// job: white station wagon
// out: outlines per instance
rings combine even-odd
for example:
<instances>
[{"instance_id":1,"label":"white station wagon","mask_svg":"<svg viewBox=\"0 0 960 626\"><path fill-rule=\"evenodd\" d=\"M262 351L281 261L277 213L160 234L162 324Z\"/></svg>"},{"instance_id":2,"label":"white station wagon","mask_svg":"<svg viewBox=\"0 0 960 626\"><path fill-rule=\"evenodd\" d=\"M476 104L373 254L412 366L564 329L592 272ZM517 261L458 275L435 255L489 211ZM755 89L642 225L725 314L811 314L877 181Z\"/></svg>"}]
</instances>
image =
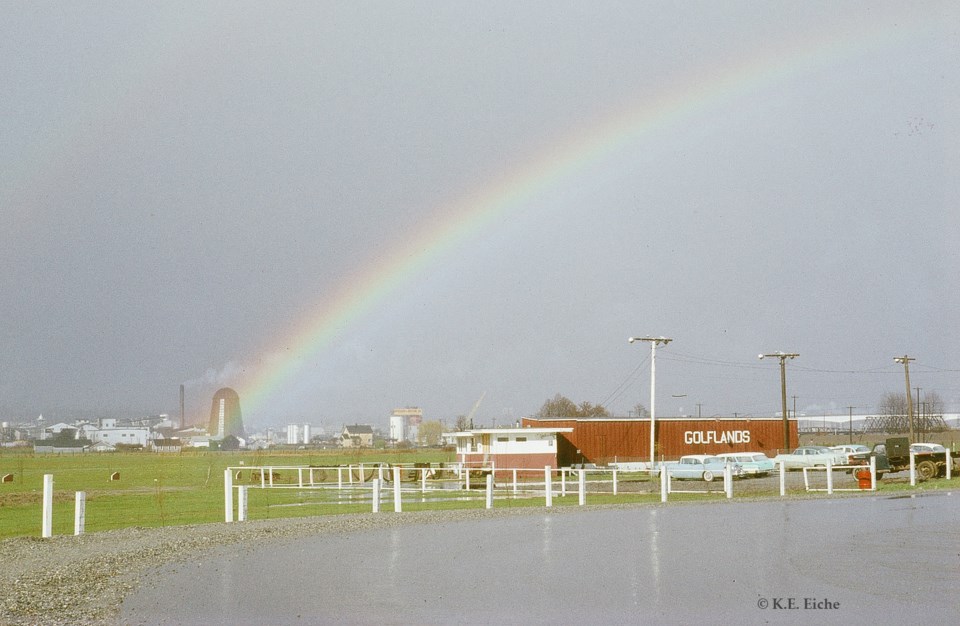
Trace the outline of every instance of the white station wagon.
<instances>
[{"instance_id":1,"label":"white station wagon","mask_svg":"<svg viewBox=\"0 0 960 626\"><path fill-rule=\"evenodd\" d=\"M774 461L761 452L739 452L737 453L724 453L716 455L720 458L726 459L741 466L745 475L750 476L762 476L770 474L775 468Z\"/></svg>"}]
</instances>

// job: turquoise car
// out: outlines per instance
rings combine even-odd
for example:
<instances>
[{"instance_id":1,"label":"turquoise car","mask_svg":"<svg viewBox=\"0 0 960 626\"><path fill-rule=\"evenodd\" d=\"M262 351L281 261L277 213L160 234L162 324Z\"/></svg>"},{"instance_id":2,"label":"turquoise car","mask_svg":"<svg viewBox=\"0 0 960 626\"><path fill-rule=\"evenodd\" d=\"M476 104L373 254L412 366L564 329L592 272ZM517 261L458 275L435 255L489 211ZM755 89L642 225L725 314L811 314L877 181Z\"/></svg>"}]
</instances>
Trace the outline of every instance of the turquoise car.
<instances>
[{"instance_id":1,"label":"turquoise car","mask_svg":"<svg viewBox=\"0 0 960 626\"><path fill-rule=\"evenodd\" d=\"M720 458L729 460L741 466L746 476L764 476L769 474L774 471L775 467L774 461L762 453L756 452L741 452L737 453L724 453L717 455Z\"/></svg>"},{"instance_id":2,"label":"turquoise car","mask_svg":"<svg viewBox=\"0 0 960 626\"><path fill-rule=\"evenodd\" d=\"M709 482L717 478L722 478L725 467L730 463L733 477L738 478L744 476L743 469L740 465L712 455L686 455L681 457L679 461L662 463L661 468L666 470L672 479L695 479Z\"/></svg>"}]
</instances>

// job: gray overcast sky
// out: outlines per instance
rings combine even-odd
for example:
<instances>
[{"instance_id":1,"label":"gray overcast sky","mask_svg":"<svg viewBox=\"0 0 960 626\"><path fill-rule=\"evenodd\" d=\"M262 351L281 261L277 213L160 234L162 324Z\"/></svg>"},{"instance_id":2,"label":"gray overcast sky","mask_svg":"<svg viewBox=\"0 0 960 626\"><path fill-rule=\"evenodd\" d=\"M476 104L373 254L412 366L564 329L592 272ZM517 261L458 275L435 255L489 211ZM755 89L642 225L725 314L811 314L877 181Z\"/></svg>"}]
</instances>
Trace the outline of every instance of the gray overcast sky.
<instances>
[{"instance_id":1,"label":"gray overcast sky","mask_svg":"<svg viewBox=\"0 0 960 626\"><path fill-rule=\"evenodd\" d=\"M625 341L631 334L667 335L675 341L657 352L657 413L769 415L779 410L779 367L756 354L780 350L801 353L788 367L788 392L806 413L871 411L885 391L904 391L903 370L892 357L910 353L912 384L941 395L950 411L960 411L960 175L960 11L955 2L529 2L349 2L286 3L3 3L0 24L0 320L0 413L5 418L179 413L179 385L186 385L187 420L206 419L213 392L225 384L239 391L247 425L385 423L392 407L421 406L427 419L455 419L485 394L476 421L504 423L535 412L554 393L605 405L619 415L649 400L649 347Z\"/></svg>"}]
</instances>

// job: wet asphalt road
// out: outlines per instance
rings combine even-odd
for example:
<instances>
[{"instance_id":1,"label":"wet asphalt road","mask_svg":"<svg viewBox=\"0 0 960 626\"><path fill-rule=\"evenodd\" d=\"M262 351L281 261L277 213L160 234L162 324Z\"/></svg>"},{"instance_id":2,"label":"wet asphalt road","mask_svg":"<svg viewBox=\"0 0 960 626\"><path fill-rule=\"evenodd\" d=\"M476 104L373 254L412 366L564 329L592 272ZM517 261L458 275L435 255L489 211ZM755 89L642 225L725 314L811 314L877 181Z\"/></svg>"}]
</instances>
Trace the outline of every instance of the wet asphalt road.
<instances>
[{"instance_id":1,"label":"wet asphalt road","mask_svg":"<svg viewBox=\"0 0 960 626\"><path fill-rule=\"evenodd\" d=\"M403 527L218 549L205 557L162 567L143 578L141 589L124 600L120 621L135 624L388 624L855 623L913 623L932 618L953 624L960 608L960 491L923 495L647 506L556 514L547 511L516 517Z\"/></svg>"}]
</instances>

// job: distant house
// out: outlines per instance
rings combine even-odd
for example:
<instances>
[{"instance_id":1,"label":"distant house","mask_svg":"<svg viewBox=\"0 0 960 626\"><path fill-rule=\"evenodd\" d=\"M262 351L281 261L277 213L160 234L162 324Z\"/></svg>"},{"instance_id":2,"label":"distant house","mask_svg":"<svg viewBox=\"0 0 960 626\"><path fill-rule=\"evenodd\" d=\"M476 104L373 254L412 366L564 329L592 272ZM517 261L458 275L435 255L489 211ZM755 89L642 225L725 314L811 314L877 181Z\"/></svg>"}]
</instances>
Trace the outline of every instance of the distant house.
<instances>
[{"instance_id":1,"label":"distant house","mask_svg":"<svg viewBox=\"0 0 960 626\"><path fill-rule=\"evenodd\" d=\"M345 448L373 447L373 427L369 425L355 425L345 426L340 436L340 445Z\"/></svg>"},{"instance_id":2,"label":"distant house","mask_svg":"<svg viewBox=\"0 0 960 626\"><path fill-rule=\"evenodd\" d=\"M104 441L97 441L88 446L87 451L92 452L115 452L117 447Z\"/></svg>"}]
</instances>

